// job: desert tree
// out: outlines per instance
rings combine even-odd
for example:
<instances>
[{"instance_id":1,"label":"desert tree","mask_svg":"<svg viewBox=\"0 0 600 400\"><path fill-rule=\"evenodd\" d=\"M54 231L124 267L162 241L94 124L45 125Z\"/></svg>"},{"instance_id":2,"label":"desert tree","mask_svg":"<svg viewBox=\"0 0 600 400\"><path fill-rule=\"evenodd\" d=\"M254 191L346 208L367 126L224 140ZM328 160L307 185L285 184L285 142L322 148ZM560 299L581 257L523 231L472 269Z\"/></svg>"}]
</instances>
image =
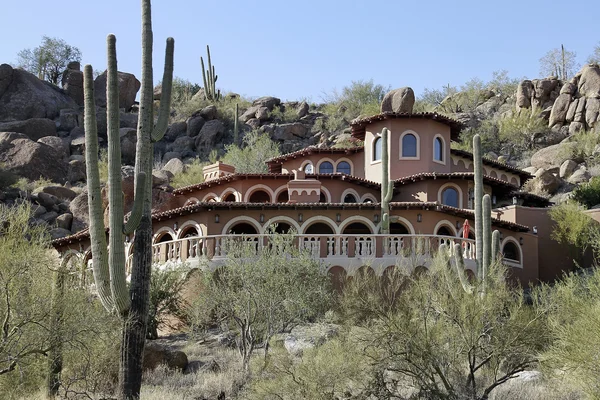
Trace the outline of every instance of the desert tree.
<instances>
[{"instance_id":1,"label":"desert tree","mask_svg":"<svg viewBox=\"0 0 600 400\"><path fill-rule=\"evenodd\" d=\"M263 346L265 359L268 355L270 338L275 334L291 328L299 322L312 320L322 313L328 305L330 297L329 282L320 264L307 251L299 250L295 244L293 235L283 234L273 234L263 238L248 237L232 238L224 244L227 254L227 259L224 265L213 272L206 272L202 291L192 307L192 313L199 317L203 314L207 320L218 321L235 327L237 334L237 345L244 367L248 368L251 355L258 346Z\"/></svg>"},{"instance_id":2,"label":"desert tree","mask_svg":"<svg viewBox=\"0 0 600 400\"><path fill-rule=\"evenodd\" d=\"M271 139L268 133L262 133L258 131L251 131L244 136L243 145L239 146L234 143L230 145L226 146L226 153L223 158L223 162L234 166L239 173L268 173L266 161L280 155L279 145Z\"/></svg>"},{"instance_id":3,"label":"desert tree","mask_svg":"<svg viewBox=\"0 0 600 400\"><path fill-rule=\"evenodd\" d=\"M540 74L544 76L555 76L562 80L568 80L573 76L578 66L576 60L576 53L565 49L564 45L560 45L562 47L549 50L544 56L540 58Z\"/></svg>"},{"instance_id":4,"label":"desert tree","mask_svg":"<svg viewBox=\"0 0 600 400\"><path fill-rule=\"evenodd\" d=\"M41 44L33 49L25 49L20 51L17 56L17 65L22 68L36 75L39 79L43 79L55 85L58 85L65 70L69 62L75 61L80 62L82 56L80 50L76 47L69 45L62 39L43 36Z\"/></svg>"},{"instance_id":5,"label":"desert tree","mask_svg":"<svg viewBox=\"0 0 600 400\"><path fill-rule=\"evenodd\" d=\"M588 57L587 62L591 64L593 63L596 64L600 64L600 41L594 48L594 50L592 54Z\"/></svg>"}]
</instances>

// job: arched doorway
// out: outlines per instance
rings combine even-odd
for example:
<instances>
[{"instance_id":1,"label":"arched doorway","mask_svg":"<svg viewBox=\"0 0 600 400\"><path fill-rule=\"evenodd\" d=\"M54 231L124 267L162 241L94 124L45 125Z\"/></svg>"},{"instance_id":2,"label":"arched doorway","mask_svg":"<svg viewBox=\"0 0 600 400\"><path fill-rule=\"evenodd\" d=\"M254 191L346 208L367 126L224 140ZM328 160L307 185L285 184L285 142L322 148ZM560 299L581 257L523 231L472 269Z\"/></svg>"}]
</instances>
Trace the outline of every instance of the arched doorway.
<instances>
[{"instance_id":1,"label":"arched doorway","mask_svg":"<svg viewBox=\"0 0 600 400\"><path fill-rule=\"evenodd\" d=\"M256 228L251 224L247 222L240 222L235 224L230 228L228 233L232 234L245 235L249 235L258 234L258 232Z\"/></svg>"},{"instance_id":2,"label":"arched doorway","mask_svg":"<svg viewBox=\"0 0 600 400\"><path fill-rule=\"evenodd\" d=\"M306 236L300 238L301 247L307 251L315 258L326 257L330 254L335 254L336 249L335 246L335 239L330 235L334 235L334 229L329 224L322 222L314 222L303 231Z\"/></svg>"},{"instance_id":3,"label":"arched doorway","mask_svg":"<svg viewBox=\"0 0 600 400\"><path fill-rule=\"evenodd\" d=\"M289 194L288 190L284 190L278 195L277 200L277 202L280 203L287 203L289 200Z\"/></svg>"},{"instance_id":4,"label":"arched doorway","mask_svg":"<svg viewBox=\"0 0 600 400\"><path fill-rule=\"evenodd\" d=\"M354 222L349 224L344 228L343 233L344 234L351 234L355 235L372 234L371 230L368 226L361 222Z\"/></svg>"},{"instance_id":5,"label":"arched doorway","mask_svg":"<svg viewBox=\"0 0 600 400\"><path fill-rule=\"evenodd\" d=\"M446 226L441 226L437 231L435 234L435 235L444 236L449 236L454 237L454 233Z\"/></svg>"},{"instance_id":6,"label":"arched doorway","mask_svg":"<svg viewBox=\"0 0 600 400\"><path fill-rule=\"evenodd\" d=\"M275 227L274 232L280 234L285 234L290 233L290 232L292 229L291 225L289 223L283 222L277 222L275 225Z\"/></svg>"},{"instance_id":7,"label":"arched doorway","mask_svg":"<svg viewBox=\"0 0 600 400\"><path fill-rule=\"evenodd\" d=\"M390 223L390 234L397 235L410 234L410 232L408 228L403 224L398 222L393 222L395 223Z\"/></svg>"},{"instance_id":8,"label":"arched doorway","mask_svg":"<svg viewBox=\"0 0 600 400\"><path fill-rule=\"evenodd\" d=\"M329 224L322 222L315 222L305 229L305 234L310 235L330 234L334 234L334 230L333 229Z\"/></svg>"},{"instance_id":9,"label":"arched doorway","mask_svg":"<svg viewBox=\"0 0 600 400\"><path fill-rule=\"evenodd\" d=\"M270 203L271 201L270 194L263 190L256 190L250 195L249 200L250 203Z\"/></svg>"}]
</instances>

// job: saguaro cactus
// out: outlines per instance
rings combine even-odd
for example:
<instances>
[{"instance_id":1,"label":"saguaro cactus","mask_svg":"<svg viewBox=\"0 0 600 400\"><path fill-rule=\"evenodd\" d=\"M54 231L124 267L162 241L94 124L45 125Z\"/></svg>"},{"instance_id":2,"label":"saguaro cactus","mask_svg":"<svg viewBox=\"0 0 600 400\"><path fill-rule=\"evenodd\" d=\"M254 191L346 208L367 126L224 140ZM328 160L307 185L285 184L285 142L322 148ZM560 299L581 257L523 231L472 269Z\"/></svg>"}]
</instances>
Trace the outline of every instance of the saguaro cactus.
<instances>
[{"instance_id":1,"label":"saguaro cactus","mask_svg":"<svg viewBox=\"0 0 600 400\"><path fill-rule=\"evenodd\" d=\"M153 142L160 140L166 132L170 110L173 68L174 39L168 37L167 42L158 121L154 126L152 52L153 41L150 0L142 0L142 77L136 151L134 207L128 220L124 223L121 177L121 156L119 132L118 87L116 55L116 38L112 35L108 35L107 121L109 148L109 231L110 251L107 251L106 234L103 218L98 167L98 147L92 73L92 66L86 65L84 69L86 149L86 164L89 193L88 197L94 278L100 298L104 307L121 315L123 322L123 330L120 363L118 395L119 399L138 399L141 387L142 369L142 357L146 333L152 260L151 179L145 179L152 174ZM125 277L125 267L124 236L134 232L134 250L130 284L128 290Z\"/></svg>"},{"instance_id":2,"label":"saguaro cactus","mask_svg":"<svg viewBox=\"0 0 600 400\"><path fill-rule=\"evenodd\" d=\"M238 103L235 104L235 109L234 128L234 137L233 141L234 145L238 146L239 144L239 120L238 122L239 114Z\"/></svg>"},{"instance_id":3,"label":"saguaro cactus","mask_svg":"<svg viewBox=\"0 0 600 400\"><path fill-rule=\"evenodd\" d=\"M209 69L205 70L205 66L203 58L201 56L201 65L203 77L204 89L205 98L210 101L219 101L221 97L220 90L216 90L216 83L218 76L215 72L215 67L212 65L210 52L209 45L207 45L207 52L208 68Z\"/></svg>"},{"instance_id":4,"label":"saguaro cactus","mask_svg":"<svg viewBox=\"0 0 600 400\"><path fill-rule=\"evenodd\" d=\"M381 234L390 234L390 211L389 204L393 194L394 186L394 182L389 180L389 150L388 141L389 131L387 128L383 128L381 136L382 144L382 158L381 199L381 211L382 217Z\"/></svg>"},{"instance_id":5,"label":"saguaro cactus","mask_svg":"<svg viewBox=\"0 0 600 400\"><path fill-rule=\"evenodd\" d=\"M88 203L90 218L90 234L92 245L92 261L94 277L100 300L106 309L124 315L129 309L130 302L126 283L124 235L132 233L140 222L144 192L141 187L136 191L133 210L128 221L124 224L123 198L121 180L121 154L119 130L118 77L116 55L116 37L110 34L107 39L108 55L107 82L107 118L109 179L108 183L109 201L109 235L110 251L107 251L98 166L98 143L92 70L90 65L84 66L86 153L86 169L88 180ZM145 181L145 172L138 174L138 180Z\"/></svg>"}]
</instances>

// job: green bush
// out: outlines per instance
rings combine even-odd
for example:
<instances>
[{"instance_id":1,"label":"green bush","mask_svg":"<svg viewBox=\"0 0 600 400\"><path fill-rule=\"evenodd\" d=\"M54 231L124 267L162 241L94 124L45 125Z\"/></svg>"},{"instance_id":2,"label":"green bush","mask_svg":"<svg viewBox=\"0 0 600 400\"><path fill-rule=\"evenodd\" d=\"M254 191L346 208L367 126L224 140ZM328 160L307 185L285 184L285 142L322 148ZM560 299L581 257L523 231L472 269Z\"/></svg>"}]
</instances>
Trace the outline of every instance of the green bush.
<instances>
[{"instance_id":1,"label":"green bush","mask_svg":"<svg viewBox=\"0 0 600 400\"><path fill-rule=\"evenodd\" d=\"M158 330L164 327L174 329L178 329L178 322L182 321L186 314L186 303L182 296L182 291L186 281L186 273L189 271L185 268L170 269L164 270L155 268L152 273L150 287L150 297L147 339L158 339Z\"/></svg>"},{"instance_id":2,"label":"green bush","mask_svg":"<svg viewBox=\"0 0 600 400\"><path fill-rule=\"evenodd\" d=\"M571 198L575 201L583 205L587 208L590 208L599 204L600 204L600 177L596 176L591 178L589 182L579 185L572 193Z\"/></svg>"},{"instance_id":3,"label":"green bush","mask_svg":"<svg viewBox=\"0 0 600 400\"><path fill-rule=\"evenodd\" d=\"M204 182L203 169L208 163L202 161L198 158L195 158L191 163L187 164L184 171L174 176L171 181L171 185L175 188L179 188L196 184Z\"/></svg>"},{"instance_id":4,"label":"green bush","mask_svg":"<svg viewBox=\"0 0 600 400\"><path fill-rule=\"evenodd\" d=\"M531 150L535 148L537 139L549 133L550 129L545 120L529 110L522 110L510 116L506 116L498 121L498 134L504 150L510 155L520 154L527 150Z\"/></svg>"},{"instance_id":5,"label":"green bush","mask_svg":"<svg viewBox=\"0 0 600 400\"><path fill-rule=\"evenodd\" d=\"M233 144L226 146L226 152L222 160L225 163L234 166L237 173L268 173L268 168L265 162L269 159L279 156L280 152L278 144L271 139L268 133L264 133L257 131L251 131L245 135L243 142L243 148Z\"/></svg>"}]
</instances>

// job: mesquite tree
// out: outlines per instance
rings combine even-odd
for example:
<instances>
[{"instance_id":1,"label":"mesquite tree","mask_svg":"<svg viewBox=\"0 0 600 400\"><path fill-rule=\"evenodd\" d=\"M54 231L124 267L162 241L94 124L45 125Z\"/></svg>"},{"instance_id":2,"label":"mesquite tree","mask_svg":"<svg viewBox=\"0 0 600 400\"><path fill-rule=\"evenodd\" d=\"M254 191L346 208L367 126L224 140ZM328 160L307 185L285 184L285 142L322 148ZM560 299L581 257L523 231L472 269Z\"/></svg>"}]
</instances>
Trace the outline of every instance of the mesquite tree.
<instances>
[{"instance_id":1,"label":"mesquite tree","mask_svg":"<svg viewBox=\"0 0 600 400\"><path fill-rule=\"evenodd\" d=\"M161 100L158 122L154 126L153 98L152 47L153 43L150 0L142 0L142 82L137 136L135 194L134 206L128 220L124 223L124 217L121 181L121 154L119 132L118 86L116 52L116 39L114 35L108 35L107 110L107 124L109 148L109 234L110 252L107 249L98 170L98 147L92 73L92 66L86 65L84 69L86 149L86 163L89 193L88 197L94 278L100 299L107 310L118 313L123 318L123 333L122 337L118 396L124 399L134 399L139 397L142 373L142 357L146 334L151 266L152 262L151 179L153 154L153 142L160 140L167 129L169 116L173 70L174 39L168 37L167 41ZM133 259L129 289L126 283L124 240L126 234L135 234Z\"/></svg>"}]
</instances>

